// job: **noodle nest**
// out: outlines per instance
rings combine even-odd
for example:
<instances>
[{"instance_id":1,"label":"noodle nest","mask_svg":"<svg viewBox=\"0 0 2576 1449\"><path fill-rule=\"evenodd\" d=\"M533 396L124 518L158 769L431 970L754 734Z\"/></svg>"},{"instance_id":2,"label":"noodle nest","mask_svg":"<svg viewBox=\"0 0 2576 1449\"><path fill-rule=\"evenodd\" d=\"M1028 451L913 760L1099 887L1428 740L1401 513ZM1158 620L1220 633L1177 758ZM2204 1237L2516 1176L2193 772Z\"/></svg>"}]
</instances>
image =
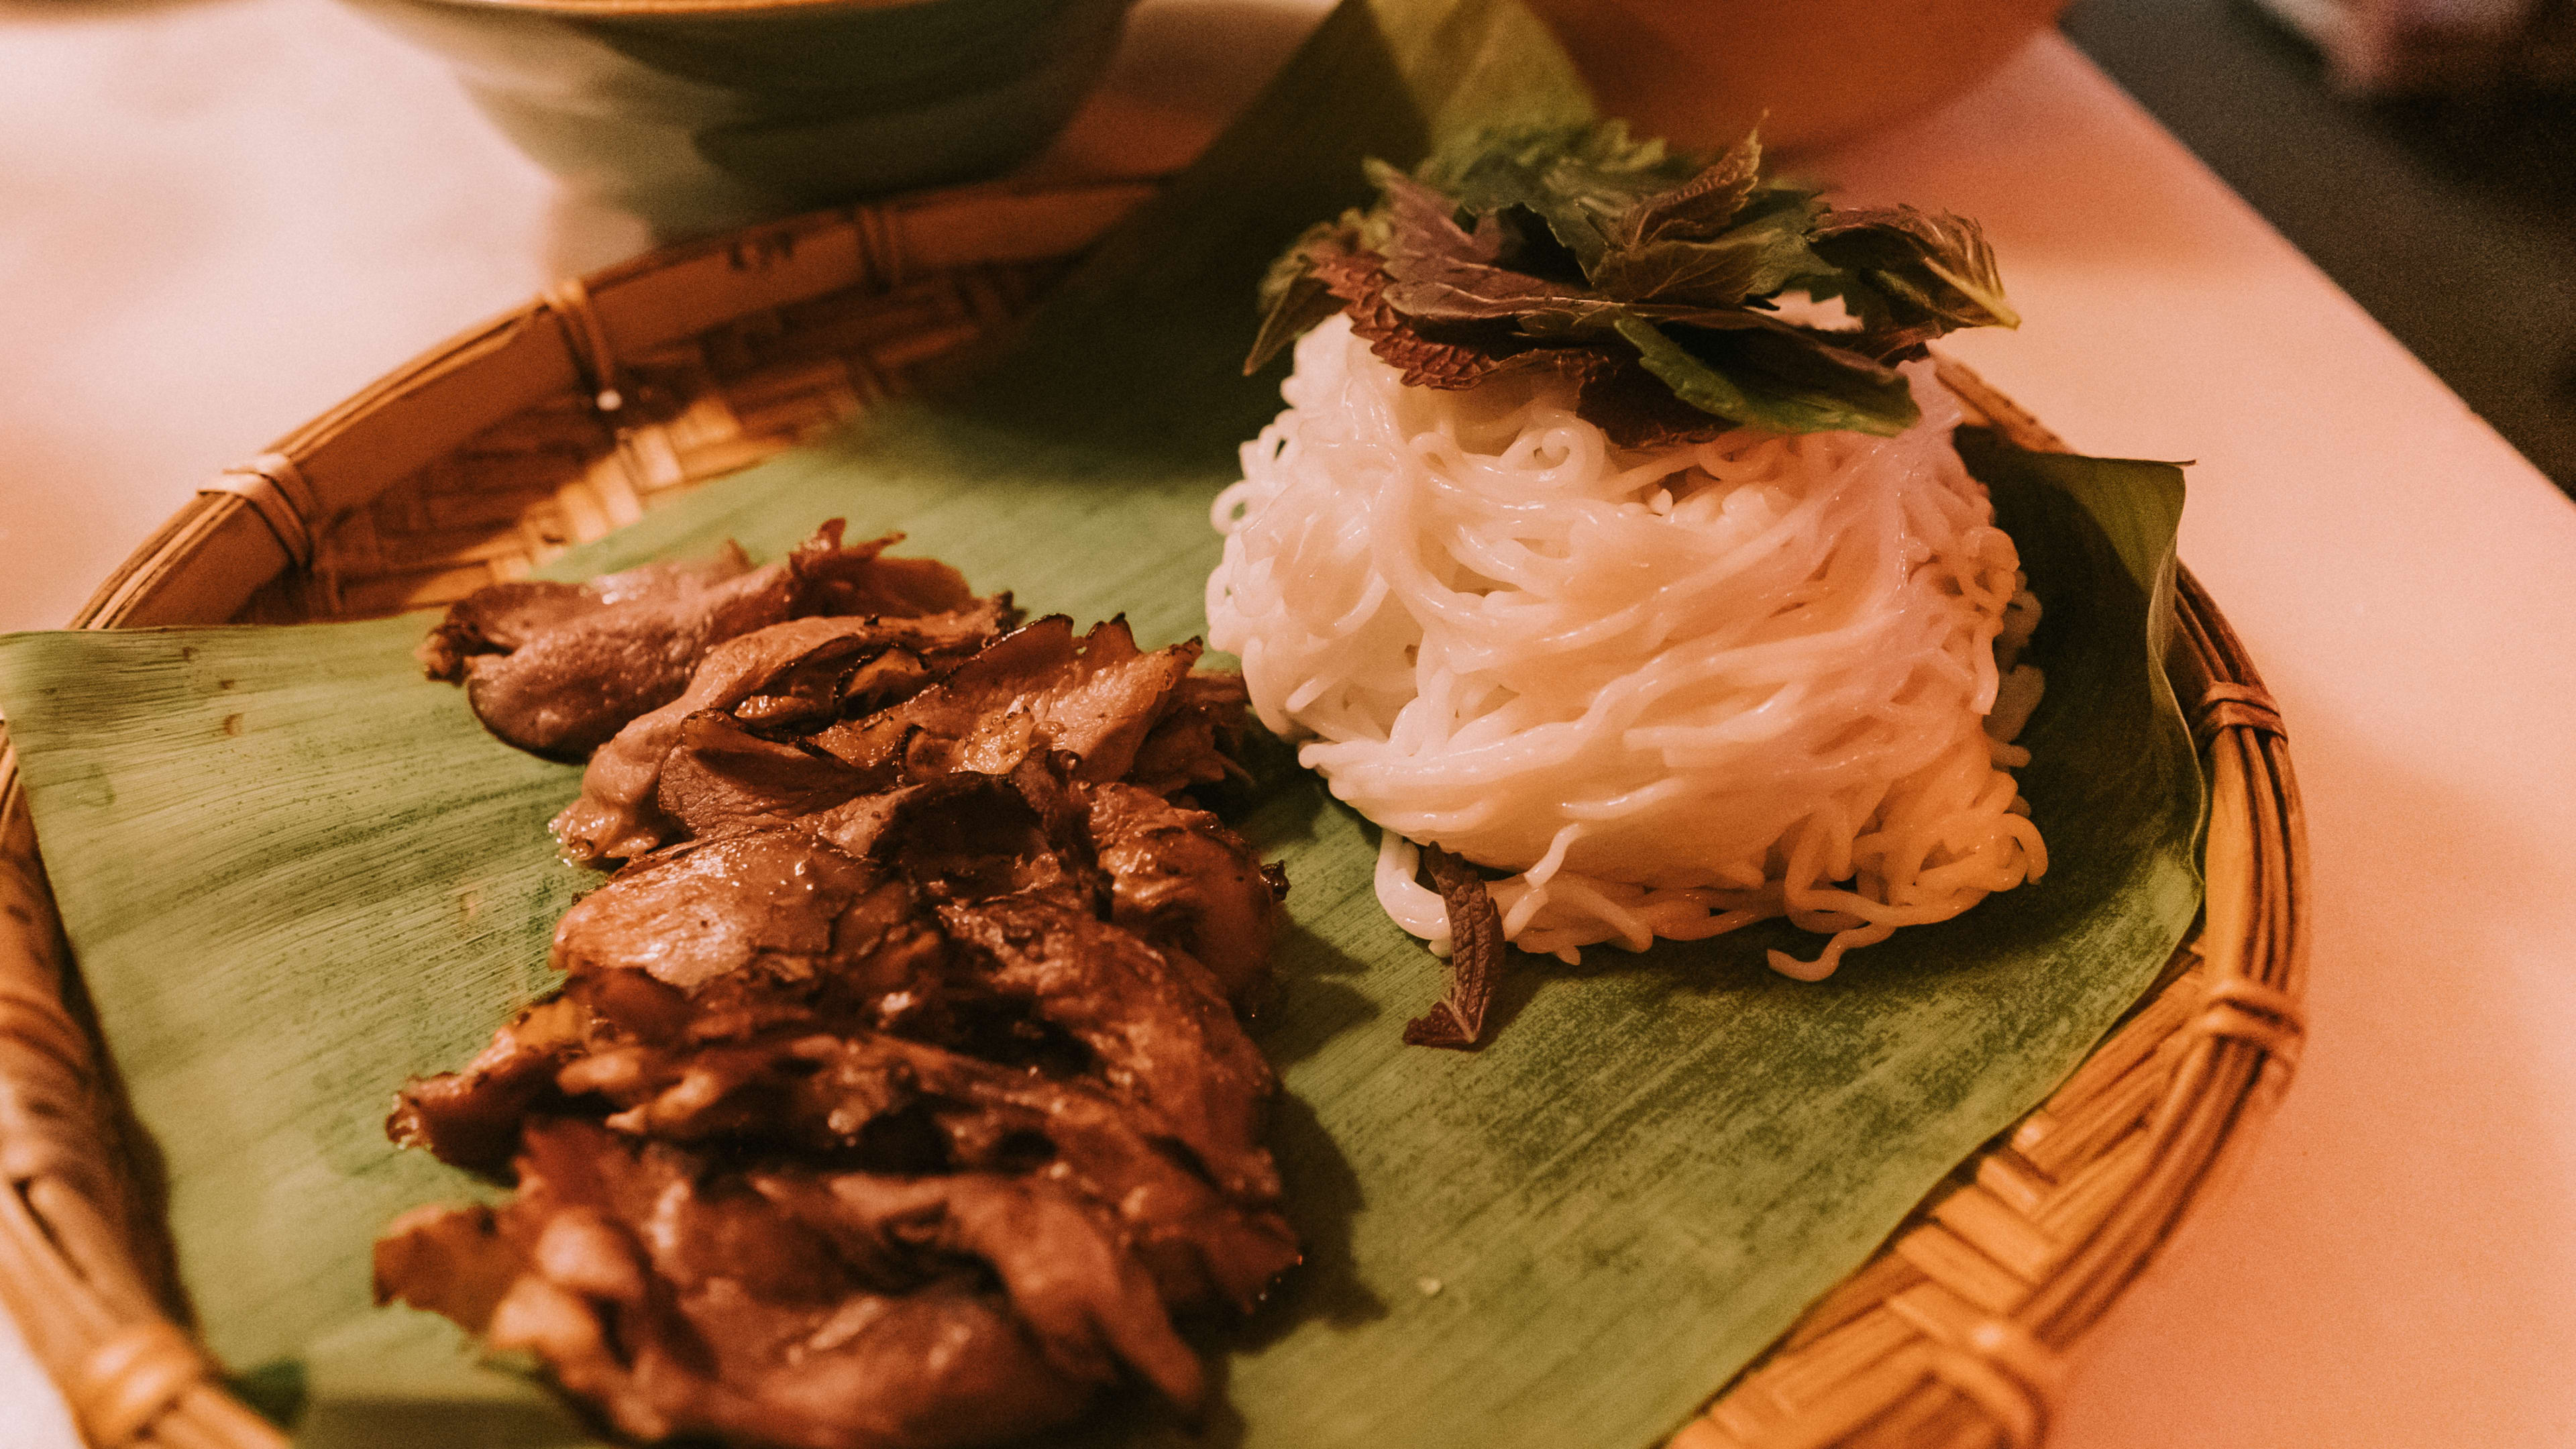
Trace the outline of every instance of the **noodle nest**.
<instances>
[{"instance_id":1,"label":"noodle nest","mask_svg":"<svg viewBox=\"0 0 2576 1449\"><path fill-rule=\"evenodd\" d=\"M1907 367L1924 419L1897 438L1736 430L1710 441L1623 451L1574 413L1571 393L1546 376L1506 377L1463 392L1408 388L1337 316L1301 339L1280 416L1242 451L1243 477L1214 504L1224 555L1206 590L1211 644L1239 655L1257 713L1337 795L1383 829L1377 893L1396 923L1444 950L1450 933L1439 896L1416 881L1417 845L1434 843L1507 877L1488 883L1512 943L1572 961L1582 945L1700 939L1775 916L1831 937L1813 962L1770 951L1772 966L1807 980L1830 974L1844 951L1960 912L2045 870L2045 847L2008 771L2028 758L2008 741L2037 700L2038 672L2013 660L2038 617L2011 541L1948 441L1960 412L1923 363Z\"/></svg>"}]
</instances>

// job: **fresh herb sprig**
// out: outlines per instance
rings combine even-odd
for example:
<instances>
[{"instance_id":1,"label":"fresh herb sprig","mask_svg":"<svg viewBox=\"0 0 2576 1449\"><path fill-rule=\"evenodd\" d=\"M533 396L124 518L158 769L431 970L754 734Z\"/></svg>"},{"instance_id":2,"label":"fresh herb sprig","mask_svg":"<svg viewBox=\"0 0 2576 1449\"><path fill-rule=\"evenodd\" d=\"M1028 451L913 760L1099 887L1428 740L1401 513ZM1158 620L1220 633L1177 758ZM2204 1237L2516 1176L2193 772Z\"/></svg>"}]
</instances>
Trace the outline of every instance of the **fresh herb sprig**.
<instances>
[{"instance_id":1,"label":"fresh herb sprig","mask_svg":"<svg viewBox=\"0 0 2576 1449\"><path fill-rule=\"evenodd\" d=\"M1904 206L1834 209L1813 189L1761 176L1759 141L1751 135L1713 160L1678 153L1612 122L1488 132L1432 157L1411 175L1377 161L1368 164L1379 202L1308 230L1273 265L1260 290L1264 320L1245 370L1254 370L1337 310L1410 385L1458 390L1514 370L1551 369L1576 384L1579 413L1627 444L1753 425L1787 433L1845 429L1888 436L1919 416L1895 363L1923 355L1928 341L1958 328L2019 323L2005 299L1993 254L1974 221ZM1781 315L1781 298L1838 299L1855 326L1825 329Z\"/></svg>"}]
</instances>

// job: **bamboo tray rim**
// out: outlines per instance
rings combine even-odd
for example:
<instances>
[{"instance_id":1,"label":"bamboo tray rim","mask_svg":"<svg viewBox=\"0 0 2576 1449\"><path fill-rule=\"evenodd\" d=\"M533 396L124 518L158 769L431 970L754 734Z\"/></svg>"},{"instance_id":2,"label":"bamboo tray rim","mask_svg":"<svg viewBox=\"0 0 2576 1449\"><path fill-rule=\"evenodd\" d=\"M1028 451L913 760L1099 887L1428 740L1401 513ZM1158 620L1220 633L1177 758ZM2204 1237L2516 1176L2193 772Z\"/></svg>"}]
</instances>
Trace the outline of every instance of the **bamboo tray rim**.
<instances>
[{"instance_id":1,"label":"bamboo tray rim","mask_svg":"<svg viewBox=\"0 0 2576 1449\"><path fill-rule=\"evenodd\" d=\"M2158 1250L2276 1102L2296 1061L2306 958L2304 829L2279 713L2214 602L2185 569L2177 591L2173 674L2209 776L2208 903L2183 952L2050 1100L1966 1161L1880 1249L1674 1438L1677 1447L2041 1442L2065 1350ZM281 574L336 593L329 573L308 577L334 524L536 398L586 402L628 446L618 414L634 357L783 307L843 296L867 298L978 266L1035 264L1078 252L1152 188L980 184L810 214L660 250L554 287L529 303L427 352L201 491L102 586L73 627L105 628L234 618L259 582ZM94 1445L282 1446L287 1440L222 1386L220 1370L167 1314L168 1266L152 1254L150 1210L137 1201L108 1061L46 886L16 761L0 725L0 1170L0 1292ZM2087 1212L2088 1231L2009 1309L1977 1300L1975 1269L1922 1267L1958 1249L1994 1268L1990 1221L1998 1205L2035 1214ZM2030 1185L2038 1150L2083 1134L2049 1115L2080 1089L2135 1110L2046 1192ZM1978 415L2024 446L2065 451L2064 443L1962 365L1942 358L1939 375Z\"/></svg>"}]
</instances>

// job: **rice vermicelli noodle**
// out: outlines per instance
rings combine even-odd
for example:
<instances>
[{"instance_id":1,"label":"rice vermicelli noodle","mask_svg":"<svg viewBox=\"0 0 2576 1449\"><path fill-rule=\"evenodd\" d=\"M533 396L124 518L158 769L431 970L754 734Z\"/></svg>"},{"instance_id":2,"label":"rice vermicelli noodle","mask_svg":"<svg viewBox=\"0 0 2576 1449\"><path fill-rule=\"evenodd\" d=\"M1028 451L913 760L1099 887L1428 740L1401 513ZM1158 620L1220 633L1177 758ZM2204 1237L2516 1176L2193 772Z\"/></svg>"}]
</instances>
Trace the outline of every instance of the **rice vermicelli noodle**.
<instances>
[{"instance_id":1,"label":"rice vermicelli noodle","mask_svg":"<svg viewBox=\"0 0 2576 1449\"><path fill-rule=\"evenodd\" d=\"M1771 951L1774 967L1809 980L1900 926L1941 921L2043 872L2046 850L2008 771L2028 758L2008 741L2036 701L2038 674L2011 658L2037 618L2013 545L1948 441L1959 411L1922 363L1907 367L1924 418L1904 435L1727 433L1713 440L1625 451L1575 414L1568 389L1545 376L1507 377L1464 392L1409 388L1336 316L1300 340L1282 414L1242 451L1244 477L1215 503L1224 559L1207 586L1211 644L1238 655L1259 717L1384 834L1376 880L1379 898L1400 926L1444 949L1450 932L1439 896L1416 881L1417 845L1431 843L1509 876L1489 884L1512 943L1572 960L1581 945L1703 938L1774 916L1831 937L1813 963Z\"/></svg>"}]
</instances>

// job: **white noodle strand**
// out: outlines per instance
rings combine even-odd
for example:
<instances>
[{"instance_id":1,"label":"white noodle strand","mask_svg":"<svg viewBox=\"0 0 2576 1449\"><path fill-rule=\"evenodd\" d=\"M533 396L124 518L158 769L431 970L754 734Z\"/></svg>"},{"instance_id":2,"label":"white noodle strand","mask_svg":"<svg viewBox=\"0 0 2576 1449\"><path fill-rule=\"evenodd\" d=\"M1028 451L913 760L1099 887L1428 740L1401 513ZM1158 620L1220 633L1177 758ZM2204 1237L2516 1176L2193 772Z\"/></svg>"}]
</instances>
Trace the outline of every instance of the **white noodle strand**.
<instances>
[{"instance_id":1,"label":"white noodle strand","mask_svg":"<svg viewBox=\"0 0 2576 1449\"><path fill-rule=\"evenodd\" d=\"M1832 936L1812 964L1770 952L1775 968L1809 980L1900 926L1943 920L2043 872L2046 851L2006 768L2028 760L2009 740L2038 701L2039 672L2016 661L2038 615L2012 545L1947 441L1957 407L1920 367L1908 369L1925 418L1900 438L1735 431L1703 443L1624 451L1575 415L1561 386L1510 379L1461 393L1408 388L1335 318L1299 342L1284 413L1241 451L1245 478L1219 495L1210 515L1226 542L1207 594L1211 644L1241 657L1255 711L1343 798L1387 831L1375 879L1382 904L1405 930L1445 948L1451 932L1437 894L1417 883L1418 841L1514 874L1489 886L1514 944L1571 960L1582 945L1702 938L1773 916Z\"/></svg>"}]
</instances>

